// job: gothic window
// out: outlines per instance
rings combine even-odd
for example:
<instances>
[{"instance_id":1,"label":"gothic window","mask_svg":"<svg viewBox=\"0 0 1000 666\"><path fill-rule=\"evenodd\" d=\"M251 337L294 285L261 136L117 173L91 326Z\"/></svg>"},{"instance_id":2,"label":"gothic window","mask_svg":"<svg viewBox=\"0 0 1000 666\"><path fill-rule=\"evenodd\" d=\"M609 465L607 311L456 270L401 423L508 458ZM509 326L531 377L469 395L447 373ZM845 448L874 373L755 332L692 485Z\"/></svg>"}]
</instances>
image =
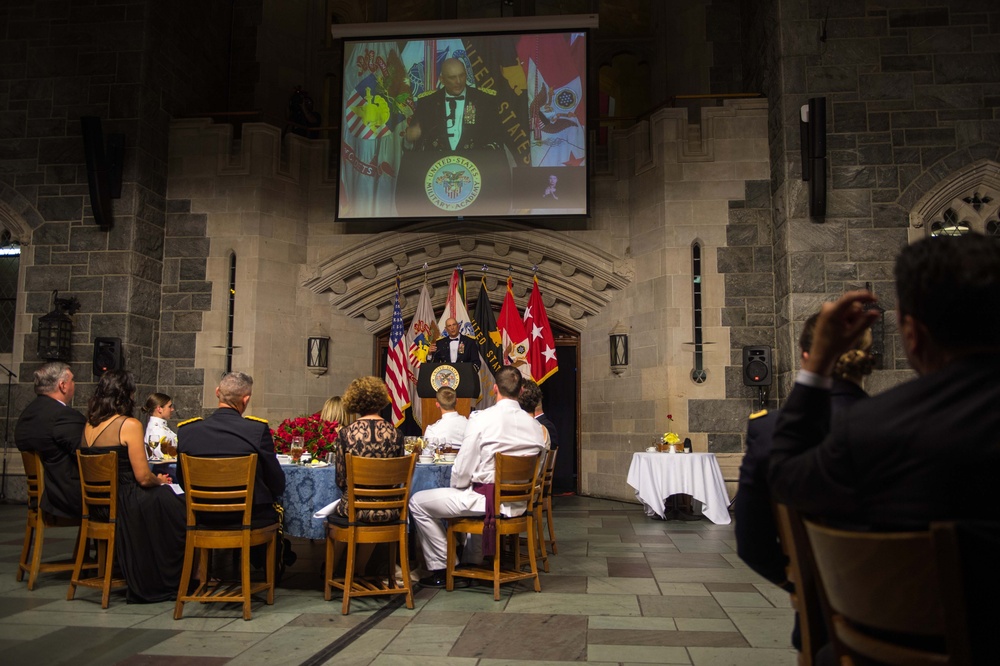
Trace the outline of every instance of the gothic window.
<instances>
[{"instance_id":1,"label":"gothic window","mask_svg":"<svg viewBox=\"0 0 1000 666\"><path fill-rule=\"evenodd\" d=\"M693 328L694 362L690 377L696 383L705 383L707 375L704 365L704 358L702 284L702 249L700 243L696 241L692 245L691 250L692 262L693 308Z\"/></svg>"},{"instance_id":2,"label":"gothic window","mask_svg":"<svg viewBox=\"0 0 1000 666\"><path fill-rule=\"evenodd\" d=\"M226 354L225 373L232 372L235 313L236 275L236 256L233 252L230 256L229 277L228 307L227 326Z\"/></svg>"},{"instance_id":3,"label":"gothic window","mask_svg":"<svg viewBox=\"0 0 1000 666\"><path fill-rule=\"evenodd\" d=\"M948 201L940 213L932 216L929 228L930 236L961 235L972 232L998 236L997 218L1000 201L990 193L990 188L981 184Z\"/></svg>"},{"instance_id":4,"label":"gothic window","mask_svg":"<svg viewBox=\"0 0 1000 666\"><path fill-rule=\"evenodd\" d=\"M970 223L966 220L959 221L958 213L950 207L943 212L942 219L932 222L931 229L931 236L958 236L966 234L970 231Z\"/></svg>"},{"instance_id":5,"label":"gothic window","mask_svg":"<svg viewBox=\"0 0 1000 666\"><path fill-rule=\"evenodd\" d=\"M1000 237L1000 222L996 219L987 221L985 229L985 234L989 236L996 237Z\"/></svg>"},{"instance_id":6,"label":"gothic window","mask_svg":"<svg viewBox=\"0 0 1000 666\"><path fill-rule=\"evenodd\" d=\"M17 291L18 291L18 283L20 248L16 246L5 246L0 248L0 353L12 353L13 349Z\"/></svg>"}]
</instances>

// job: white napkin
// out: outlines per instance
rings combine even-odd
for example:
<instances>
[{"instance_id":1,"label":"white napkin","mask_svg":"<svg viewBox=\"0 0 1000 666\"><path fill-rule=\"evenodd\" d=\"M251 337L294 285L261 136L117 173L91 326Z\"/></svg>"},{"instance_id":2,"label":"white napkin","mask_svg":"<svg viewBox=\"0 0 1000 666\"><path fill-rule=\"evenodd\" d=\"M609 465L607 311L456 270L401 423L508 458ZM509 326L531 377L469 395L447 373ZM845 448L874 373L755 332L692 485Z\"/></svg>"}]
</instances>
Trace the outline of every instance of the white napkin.
<instances>
[{"instance_id":1,"label":"white napkin","mask_svg":"<svg viewBox=\"0 0 1000 666\"><path fill-rule=\"evenodd\" d=\"M334 509L341 502L341 498L336 500L313 514L313 518L320 519L324 519L333 513Z\"/></svg>"}]
</instances>

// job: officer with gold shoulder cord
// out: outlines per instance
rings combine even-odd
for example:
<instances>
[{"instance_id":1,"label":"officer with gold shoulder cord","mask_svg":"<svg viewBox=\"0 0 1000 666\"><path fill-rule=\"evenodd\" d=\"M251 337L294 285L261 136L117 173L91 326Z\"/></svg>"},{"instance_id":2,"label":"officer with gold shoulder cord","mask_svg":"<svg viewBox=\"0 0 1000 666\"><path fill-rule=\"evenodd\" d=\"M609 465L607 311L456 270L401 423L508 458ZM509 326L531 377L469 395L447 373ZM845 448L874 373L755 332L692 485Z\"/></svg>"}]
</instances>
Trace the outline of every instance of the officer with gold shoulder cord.
<instances>
[{"instance_id":1,"label":"officer with gold shoulder cord","mask_svg":"<svg viewBox=\"0 0 1000 666\"><path fill-rule=\"evenodd\" d=\"M215 392L219 402L217 410L205 419L195 418L180 423L178 427L178 455L183 454L200 457L236 457L256 453L258 457L252 511L252 527L274 524L279 518L273 502L285 491L285 476L276 457L273 439L266 420L244 415L251 396L253 379L243 372L230 372L223 376ZM177 466L177 482L184 487L181 465Z\"/></svg>"}]
</instances>

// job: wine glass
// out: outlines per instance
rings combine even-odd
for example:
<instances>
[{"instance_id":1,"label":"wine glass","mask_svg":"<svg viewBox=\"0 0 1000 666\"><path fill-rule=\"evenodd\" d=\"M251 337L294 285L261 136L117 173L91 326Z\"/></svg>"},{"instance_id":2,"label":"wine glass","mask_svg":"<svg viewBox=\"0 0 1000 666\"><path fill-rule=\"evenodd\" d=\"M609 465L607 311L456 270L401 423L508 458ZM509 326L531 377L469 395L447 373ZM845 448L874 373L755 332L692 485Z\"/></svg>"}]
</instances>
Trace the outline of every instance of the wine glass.
<instances>
[{"instance_id":1,"label":"wine glass","mask_svg":"<svg viewBox=\"0 0 1000 666\"><path fill-rule=\"evenodd\" d=\"M298 464L304 452L304 437L300 436L292 436L291 441L290 453L294 463Z\"/></svg>"}]
</instances>

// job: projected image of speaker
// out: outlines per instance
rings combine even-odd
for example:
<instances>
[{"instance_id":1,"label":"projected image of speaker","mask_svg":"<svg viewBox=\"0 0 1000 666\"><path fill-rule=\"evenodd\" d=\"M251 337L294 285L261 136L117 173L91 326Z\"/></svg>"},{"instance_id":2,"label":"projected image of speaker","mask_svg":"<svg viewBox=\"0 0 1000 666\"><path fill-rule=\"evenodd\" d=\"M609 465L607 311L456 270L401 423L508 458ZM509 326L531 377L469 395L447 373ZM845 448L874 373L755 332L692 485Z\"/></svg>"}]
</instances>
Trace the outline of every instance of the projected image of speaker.
<instances>
[{"instance_id":1,"label":"projected image of speaker","mask_svg":"<svg viewBox=\"0 0 1000 666\"><path fill-rule=\"evenodd\" d=\"M94 339L93 358L93 373L95 377L99 377L109 370L118 370L124 368L124 361L122 351L122 344L120 338L104 337L99 337Z\"/></svg>"},{"instance_id":2,"label":"projected image of speaker","mask_svg":"<svg viewBox=\"0 0 1000 666\"><path fill-rule=\"evenodd\" d=\"M122 167L124 152L124 134L109 134L106 145L100 118L93 116L85 116L80 118L84 147L91 207L95 221L101 229L106 231L112 228L114 223L112 205L112 200L121 196L122 180Z\"/></svg>"},{"instance_id":3,"label":"projected image of speaker","mask_svg":"<svg viewBox=\"0 0 1000 666\"><path fill-rule=\"evenodd\" d=\"M743 381L745 386L770 386L772 382L771 348L767 346L748 346L743 348Z\"/></svg>"}]
</instances>

